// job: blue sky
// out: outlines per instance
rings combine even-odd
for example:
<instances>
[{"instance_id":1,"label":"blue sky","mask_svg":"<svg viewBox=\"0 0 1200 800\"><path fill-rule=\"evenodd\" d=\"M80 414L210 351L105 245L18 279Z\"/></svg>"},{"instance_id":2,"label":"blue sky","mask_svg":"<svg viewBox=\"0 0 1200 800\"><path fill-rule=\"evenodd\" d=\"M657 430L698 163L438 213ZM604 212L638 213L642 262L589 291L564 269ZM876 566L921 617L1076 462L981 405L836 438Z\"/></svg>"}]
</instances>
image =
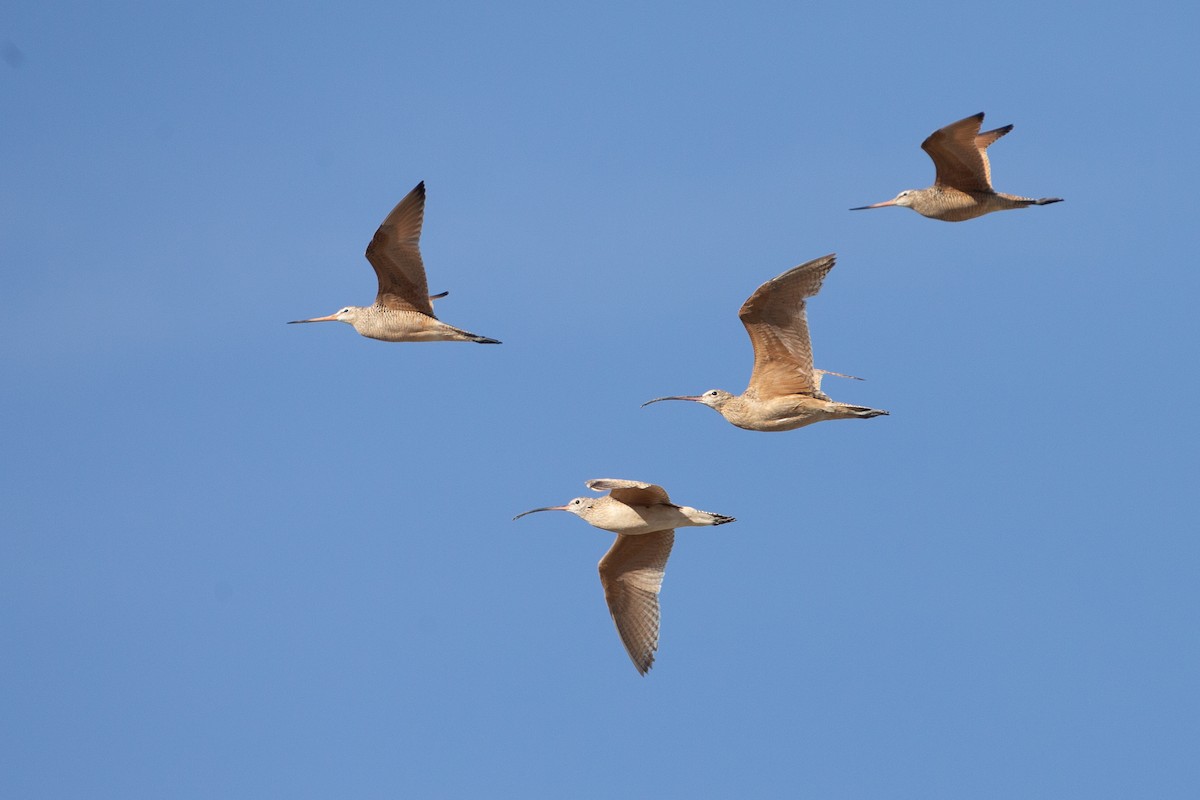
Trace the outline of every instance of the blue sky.
<instances>
[{"instance_id":1,"label":"blue sky","mask_svg":"<svg viewBox=\"0 0 1200 800\"><path fill-rule=\"evenodd\" d=\"M1086 4L751 4L745 7L647 4L107 4L10 2L0 13L0 261L3 265L0 592L0 793L7 797L455 797L1186 798L1200 793L1197 392L1196 75L1195 10L1178 3L1107 12ZM693 404L638 405L656 396L745 387L752 356L735 311L763 280L829 251L840 257L809 313L818 365L869 379L827 383L833 398L890 410L891 416L767 435L739 430ZM659 660L644 679L631 667L608 617L595 568L611 537L563 513L509 521L518 511L565 502L598 476L656 481L678 501L739 518L735 525L681 531L666 575ZM340 327L283 324L373 300L375 278L361 253L384 215L420 179L429 187L422 249L441 318L505 344L384 345ZM846 211L933 181L920 141L937 127L982 110L988 126L1016 125L990 152L998 189L1067 202L948 225L902 210Z\"/></svg>"}]
</instances>

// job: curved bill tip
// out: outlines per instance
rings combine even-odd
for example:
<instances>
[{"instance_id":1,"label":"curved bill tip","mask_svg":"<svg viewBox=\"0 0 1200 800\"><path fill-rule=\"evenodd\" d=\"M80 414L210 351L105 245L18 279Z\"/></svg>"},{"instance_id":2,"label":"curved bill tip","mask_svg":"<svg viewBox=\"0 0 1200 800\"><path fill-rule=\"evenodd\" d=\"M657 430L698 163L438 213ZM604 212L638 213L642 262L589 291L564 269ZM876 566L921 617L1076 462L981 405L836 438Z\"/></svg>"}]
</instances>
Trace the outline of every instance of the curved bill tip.
<instances>
[{"instance_id":1,"label":"curved bill tip","mask_svg":"<svg viewBox=\"0 0 1200 800\"><path fill-rule=\"evenodd\" d=\"M563 510L562 511L568 510L566 506L560 506L556 507L547 507L539 508L523 512L513 517L513 521L530 514L545 511Z\"/></svg>"},{"instance_id":2,"label":"curved bill tip","mask_svg":"<svg viewBox=\"0 0 1200 800\"><path fill-rule=\"evenodd\" d=\"M695 396L668 396L653 399L642 404L640 407L644 407L650 404L666 400L676 400L695 401L699 401L701 397Z\"/></svg>"},{"instance_id":3,"label":"curved bill tip","mask_svg":"<svg viewBox=\"0 0 1200 800\"><path fill-rule=\"evenodd\" d=\"M886 207L895 205L895 200L886 201L860 207L855 207L848 210L863 210Z\"/></svg>"}]
</instances>

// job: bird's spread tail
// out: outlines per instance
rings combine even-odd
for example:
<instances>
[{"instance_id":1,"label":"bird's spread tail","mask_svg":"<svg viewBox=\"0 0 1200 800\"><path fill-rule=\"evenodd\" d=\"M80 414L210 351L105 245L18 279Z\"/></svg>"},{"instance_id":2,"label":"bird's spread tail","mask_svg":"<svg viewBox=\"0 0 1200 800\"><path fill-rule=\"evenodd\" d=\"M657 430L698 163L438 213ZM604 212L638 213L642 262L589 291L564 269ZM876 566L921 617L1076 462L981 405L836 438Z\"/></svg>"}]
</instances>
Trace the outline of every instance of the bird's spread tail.
<instances>
[{"instance_id":1,"label":"bird's spread tail","mask_svg":"<svg viewBox=\"0 0 1200 800\"><path fill-rule=\"evenodd\" d=\"M709 519L708 524L715 525L720 525L736 521L736 519L732 517L711 512L697 510L700 514L704 515Z\"/></svg>"},{"instance_id":2,"label":"bird's spread tail","mask_svg":"<svg viewBox=\"0 0 1200 800\"><path fill-rule=\"evenodd\" d=\"M484 344L500 344L500 341L492 338L483 336L450 326L446 326L454 331L456 336L461 340Z\"/></svg>"},{"instance_id":3,"label":"bird's spread tail","mask_svg":"<svg viewBox=\"0 0 1200 800\"><path fill-rule=\"evenodd\" d=\"M870 418L883 415L889 415L889 411L867 407L847 405L842 408L852 413L857 418Z\"/></svg>"},{"instance_id":4,"label":"bird's spread tail","mask_svg":"<svg viewBox=\"0 0 1200 800\"><path fill-rule=\"evenodd\" d=\"M1026 207L1036 205L1045 205L1064 201L1063 198L1050 197L1042 198L1034 198L1014 196L1009 197L1016 202L1018 207Z\"/></svg>"}]
</instances>

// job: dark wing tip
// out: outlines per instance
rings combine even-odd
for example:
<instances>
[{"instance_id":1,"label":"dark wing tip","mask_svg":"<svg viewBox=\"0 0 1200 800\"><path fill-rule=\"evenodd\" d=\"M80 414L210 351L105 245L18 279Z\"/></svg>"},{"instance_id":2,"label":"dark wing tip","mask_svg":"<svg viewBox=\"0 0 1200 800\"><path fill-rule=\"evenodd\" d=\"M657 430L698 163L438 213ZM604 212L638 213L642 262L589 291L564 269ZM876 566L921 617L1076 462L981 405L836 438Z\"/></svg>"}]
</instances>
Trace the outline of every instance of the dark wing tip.
<instances>
[{"instance_id":1,"label":"dark wing tip","mask_svg":"<svg viewBox=\"0 0 1200 800\"><path fill-rule=\"evenodd\" d=\"M775 279L777 279L788 275L796 270L806 268L816 268L823 269L826 273L835 266L837 257L836 253L830 253L826 255L811 259L798 265L791 270L786 271Z\"/></svg>"},{"instance_id":2,"label":"dark wing tip","mask_svg":"<svg viewBox=\"0 0 1200 800\"><path fill-rule=\"evenodd\" d=\"M836 261L837 257L836 253L831 253L806 262L803 266L811 266L822 270L823 275L827 275L836 265Z\"/></svg>"},{"instance_id":3,"label":"dark wing tip","mask_svg":"<svg viewBox=\"0 0 1200 800\"><path fill-rule=\"evenodd\" d=\"M952 129L967 123L972 123L976 129L980 128L985 115L984 111L971 115L947 124L938 129L928 136L922 144L922 148L927 149L927 145L934 141L940 135L947 135L948 129Z\"/></svg>"}]
</instances>

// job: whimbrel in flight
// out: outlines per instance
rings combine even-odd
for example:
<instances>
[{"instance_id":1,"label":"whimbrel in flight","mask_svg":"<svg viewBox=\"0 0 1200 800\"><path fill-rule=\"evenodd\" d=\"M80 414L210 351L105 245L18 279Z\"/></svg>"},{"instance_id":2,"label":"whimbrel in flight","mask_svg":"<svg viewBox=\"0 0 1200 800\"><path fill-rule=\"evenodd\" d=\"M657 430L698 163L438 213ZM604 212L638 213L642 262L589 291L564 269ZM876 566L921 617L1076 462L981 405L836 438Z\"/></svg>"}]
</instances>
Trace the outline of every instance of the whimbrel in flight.
<instances>
[{"instance_id":1,"label":"whimbrel in flight","mask_svg":"<svg viewBox=\"0 0 1200 800\"><path fill-rule=\"evenodd\" d=\"M867 418L889 414L885 411L833 401L820 390L822 374L841 374L814 369L804 300L817 294L826 275L834 265L836 256L831 254L798 266L761 285L742 305L738 314L753 344L755 360L749 384L743 395L737 396L720 389L713 389L697 396L669 396L648 401L643 406L664 400L687 400L701 403L718 411L732 424L743 429L762 431L785 431L829 419Z\"/></svg>"},{"instance_id":2,"label":"whimbrel in flight","mask_svg":"<svg viewBox=\"0 0 1200 800\"><path fill-rule=\"evenodd\" d=\"M987 147L1013 129L1012 124L980 134L984 113L980 112L946 126L931 134L921 145L936 165L935 185L927 188L903 190L893 200L851 209L861 210L891 206L909 207L924 216L945 221L963 221L997 211L1061 202L1062 198L1051 197L1036 199L996 192L992 186Z\"/></svg>"},{"instance_id":3,"label":"whimbrel in flight","mask_svg":"<svg viewBox=\"0 0 1200 800\"><path fill-rule=\"evenodd\" d=\"M599 563L599 573L608 606L623 644L639 673L644 675L652 665L658 645L660 613L658 596L677 527L718 525L733 522L734 518L671 503L667 493L661 486L637 481L614 479L598 479L585 482L587 487L595 491L609 490L608 496L576 498L561 506L534 509L517 515L514 519L540 511L570 511L594 526L618 534L615 542Z\"/></svg>"},{"instance_id":4,"label":"whimbrel in flight","mask_svg":"<svg viewBox=\"0 0 1200 800\"><path fill-rule=\"evenodd\" d=\"M430 296L419 247L425 200L425 189L423 181L401 200L381 224L367 248L366 256L378 276L378 294L372 306L348 306L328 316L294 321L290 324L330 321L350 323L361 336L391 342L465 341L492 344L500 341L461 330L439 321L434 314L431 301L448 293Z\"/></svg>"}]
</instances>

